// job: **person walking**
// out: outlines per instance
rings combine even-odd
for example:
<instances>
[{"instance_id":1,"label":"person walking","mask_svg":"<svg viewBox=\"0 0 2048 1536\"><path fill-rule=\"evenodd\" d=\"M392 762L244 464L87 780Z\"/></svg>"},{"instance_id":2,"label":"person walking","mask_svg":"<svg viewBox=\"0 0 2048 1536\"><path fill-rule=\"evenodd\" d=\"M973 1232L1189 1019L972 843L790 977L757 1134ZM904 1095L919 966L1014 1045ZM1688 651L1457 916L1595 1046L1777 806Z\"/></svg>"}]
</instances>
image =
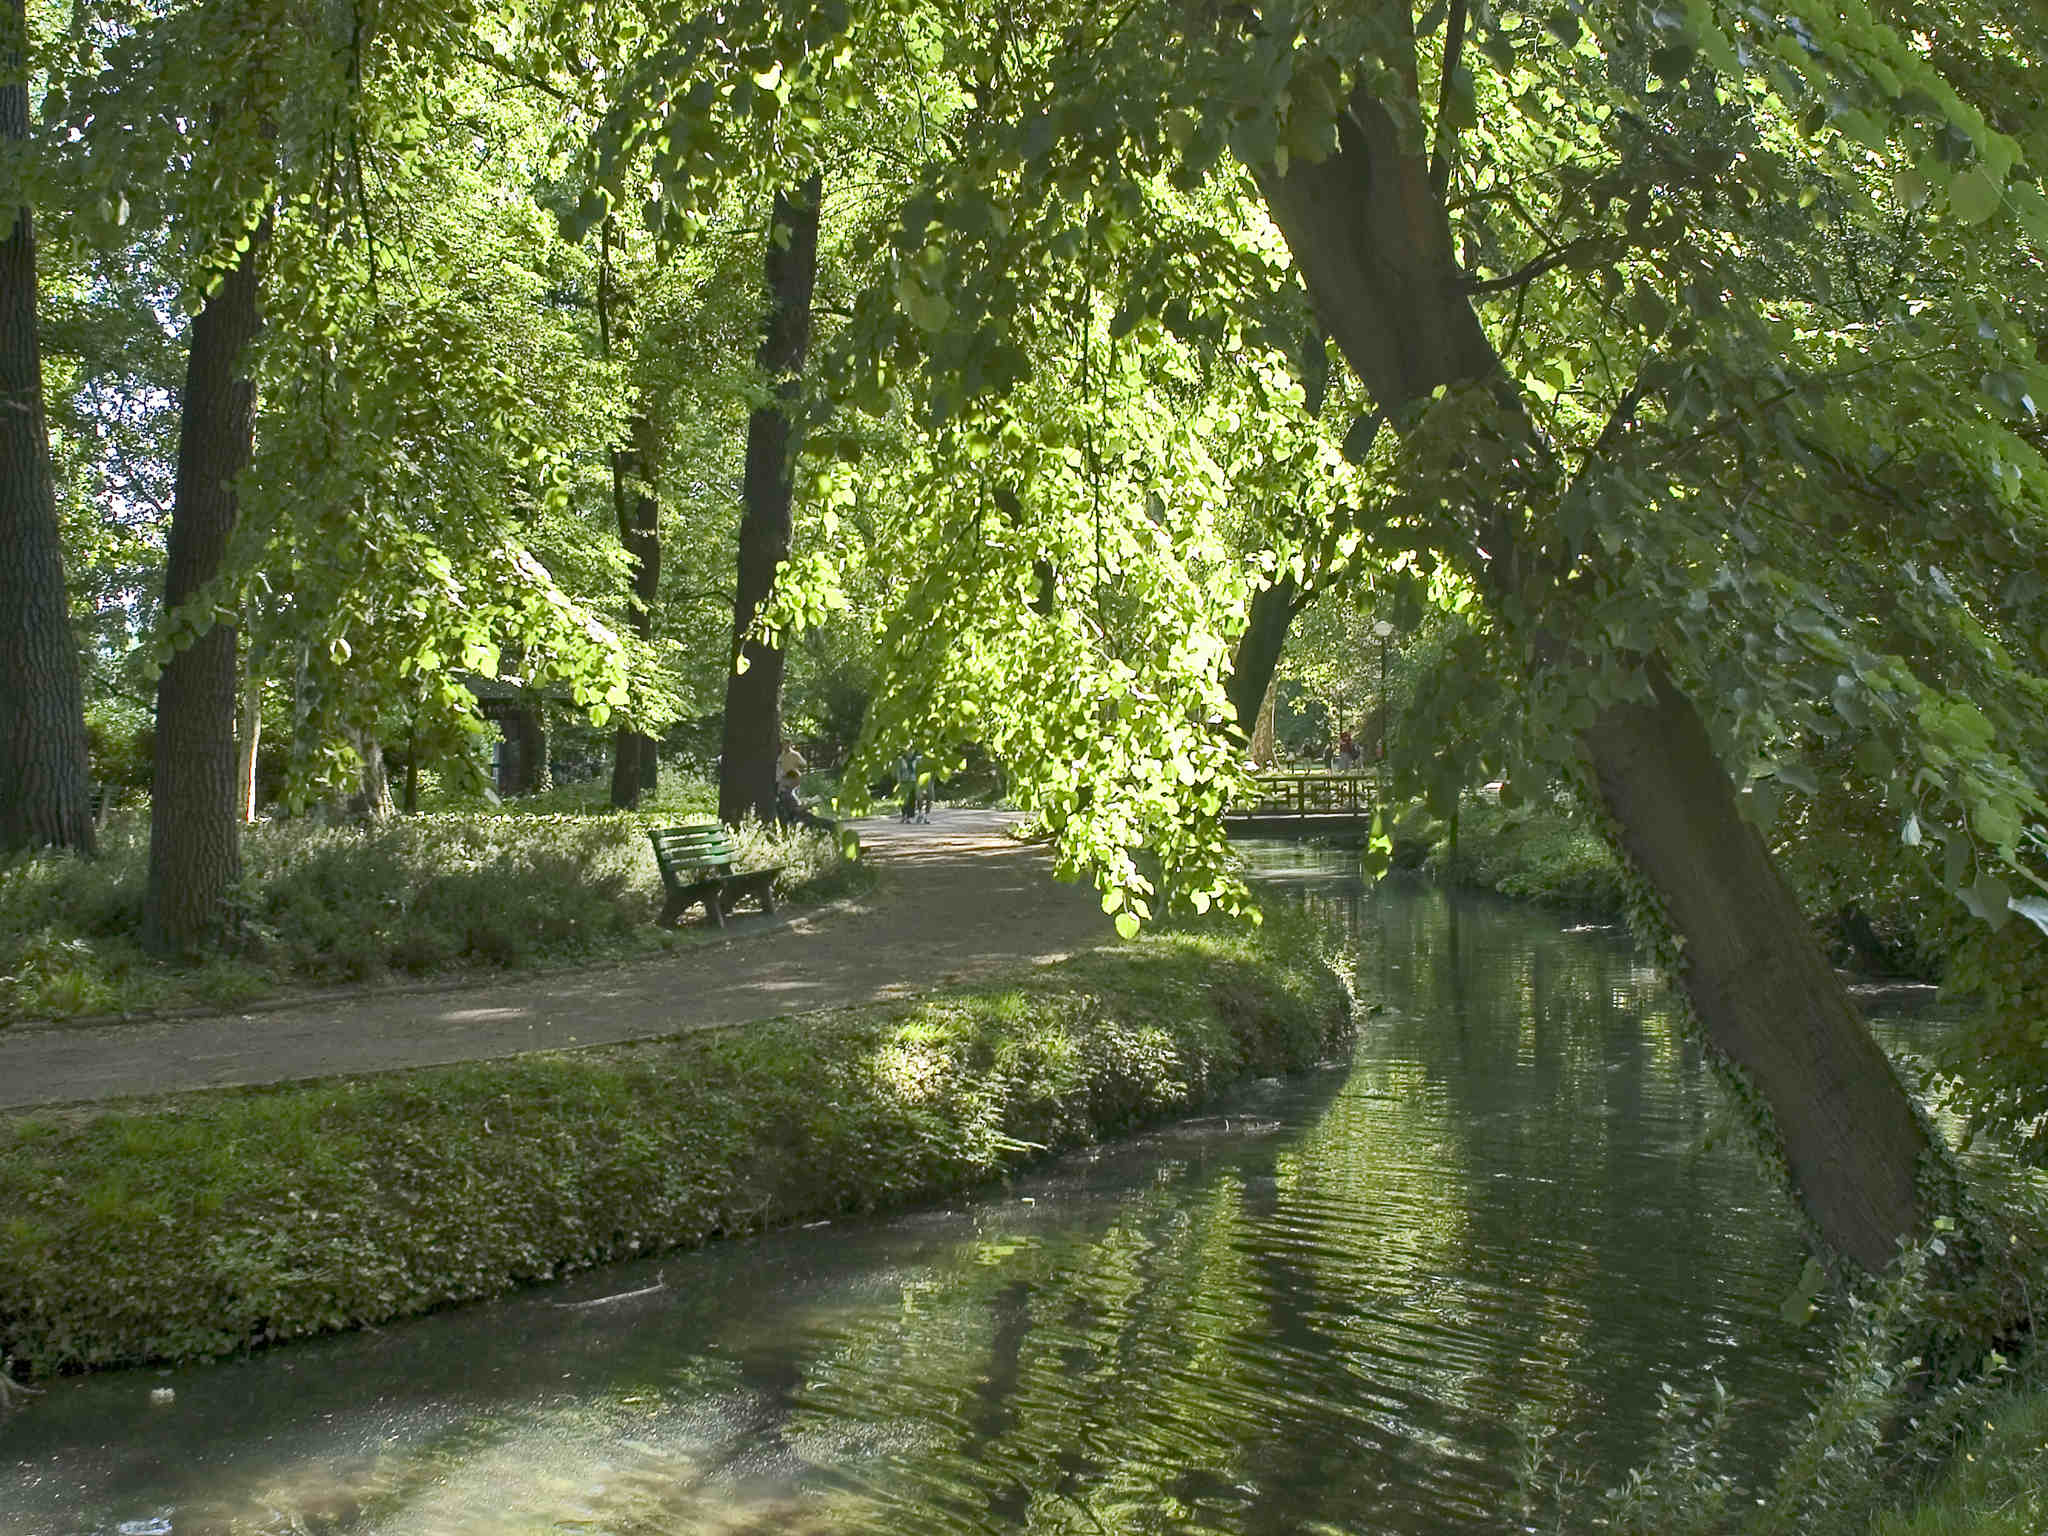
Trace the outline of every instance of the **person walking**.
<instances>
[{"instance_id":1,"label":"person walking","mask_svg":"<svg viewBox=\"0 0 2048 1536\"><path fill-rule=\"evenodd\" d=\"M904 796L900 820L905 824L911 824L916 818L918 807L918 779L920 764L919 754L911 747L899 758L897 766L898 786Z\"/></svg>"}]
</instances>

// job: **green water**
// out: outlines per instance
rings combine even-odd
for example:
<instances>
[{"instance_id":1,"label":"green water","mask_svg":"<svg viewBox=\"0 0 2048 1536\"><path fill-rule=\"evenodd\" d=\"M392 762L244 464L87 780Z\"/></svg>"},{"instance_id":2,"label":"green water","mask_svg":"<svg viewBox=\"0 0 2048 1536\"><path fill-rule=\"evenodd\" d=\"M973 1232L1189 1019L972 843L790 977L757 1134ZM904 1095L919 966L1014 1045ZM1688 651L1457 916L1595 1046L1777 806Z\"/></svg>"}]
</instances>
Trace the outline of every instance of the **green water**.
<instances>
[{"instance_id":1,"label":"green water","mask_svg":"<svg viewBox=\"0 0 2048 1536\"><path fill-rule=\"evenodd\" d=\"M0 1433L0 1531L44 1533L359 1532L367 1533L1000 1532L1487 1532L1521 1529L1553 1513L1545 1488L1561 1467L1595 1486L1616 1480L1652 1450L1659 1383L1698 1393L1718 1379L1735 1398L1744 1454L1759 1458L1817 1381L1822 1339L1778 1318L1803 1258L1792 1221L1743 1150L1707 1139L1722 1102L1656 981L1616 932L1422 889L1361 893L1338 856L1266 851L1260 869L1281 900L1310 903L1347 936L1364 996L1382 1001L1352 1058L1300 1079L1254 1085L1218 1113L1062 1164L981 1200L883 1222L820 1227L624 1267L542 1293L210 1368L62 1382ZM655 1285L661 1289L587 1308L567 1304ZM1539 1446L1550 1470L1532 1484L1523 1474Z\"/></svg>"}]
</instances>

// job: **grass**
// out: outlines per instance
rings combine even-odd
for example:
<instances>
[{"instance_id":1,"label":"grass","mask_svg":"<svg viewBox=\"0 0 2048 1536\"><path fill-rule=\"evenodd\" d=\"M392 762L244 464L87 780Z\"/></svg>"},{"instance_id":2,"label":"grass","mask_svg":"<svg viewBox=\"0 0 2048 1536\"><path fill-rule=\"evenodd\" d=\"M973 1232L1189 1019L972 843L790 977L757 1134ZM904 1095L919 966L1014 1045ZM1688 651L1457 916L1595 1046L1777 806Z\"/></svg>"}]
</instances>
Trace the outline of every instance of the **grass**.
<instances>
[{"instance_id":1,"label":"grass","mask_svg":"<svg viewBox=\"0 0 2048 1536\"><path fill-rule=\"evenodd\" d=\"M691 816L685 805L659 803L650 812L597 814L476 812L421 815L369 828L300 821L261 823L242 832L244 878L232 898L232 928L223 947L197 964L163 962L139 944L148 837L147 811L117 816L103 833L101 858L43 857L0 864L0 1023L187 1006L234 1006L285 990L618 958L672 948L682 937L653 924L661 904L659 879L644 828ZM748 828L738 836L742 867L781 864L778 898L797 904L825 901L867 883L870 872L843 859L831 837Z\"/></svg>"},{"instance_id":2,"label":"grass","mask_svg":"<svg viewBox=\"0 0 2048 1536\"><path fill-rule=\"evenodd\" d=\"M2013 1395L1994 1416L1982 1422L1983 1435L1959 1450L1936 1489L1910 1513L1883 1516L1874 1527L1871 1536L2039 1536L2048 1530L2048 1389Z\"/></svg>"},{"instance_id":3,"label":"grass","mask_svg":"<svg viewBox=\"0 0 2048 1536\"><path fill-rule=\"evenodd\" d=\"M991 1180L1052 1152L1195 1106L1241 1076L1304 1069L1349 1034L1349 999L1305 928L1270 924L1263 930L1172 932L1073 959L1011 983L626 1046L273 1088L195 1093L104 1113L40 1112L0 1120L0 1350L34 1374L162 1360L183 1361L416 1313L622 1258L790 1222L884 1208Z\"/></svg>"}]
</instances>

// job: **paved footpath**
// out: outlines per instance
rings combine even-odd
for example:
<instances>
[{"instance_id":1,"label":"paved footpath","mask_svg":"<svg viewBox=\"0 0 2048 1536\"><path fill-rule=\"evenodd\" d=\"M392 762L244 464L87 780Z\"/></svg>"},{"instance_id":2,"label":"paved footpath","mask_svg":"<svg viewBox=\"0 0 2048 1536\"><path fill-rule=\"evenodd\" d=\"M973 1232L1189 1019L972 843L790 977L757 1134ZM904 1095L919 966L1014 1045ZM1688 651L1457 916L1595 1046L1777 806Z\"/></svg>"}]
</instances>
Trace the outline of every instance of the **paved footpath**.
<instances>
[{"instance_id":1,"label":"paved footpath","mask_svg":"<svg viewBox=\"0 0 2048 1536\"><path fill-rule=\"evenodd\" d=\"M524 974L455 989L411 993L373 990L251 1012L95 1025L17 1026L0 1031L0 1110L411 1067L617 1042L818 1009L906 996L931 987L1052 961L1106 940L1111 931L1090 888L1054 883L1047 854L1005 836L1012 813L941 809L926 826L876 818L856 825L882 877L877 891L793 917L729 916L728 935L660 957L572 971Z\"/></svg>"}]
</instances>

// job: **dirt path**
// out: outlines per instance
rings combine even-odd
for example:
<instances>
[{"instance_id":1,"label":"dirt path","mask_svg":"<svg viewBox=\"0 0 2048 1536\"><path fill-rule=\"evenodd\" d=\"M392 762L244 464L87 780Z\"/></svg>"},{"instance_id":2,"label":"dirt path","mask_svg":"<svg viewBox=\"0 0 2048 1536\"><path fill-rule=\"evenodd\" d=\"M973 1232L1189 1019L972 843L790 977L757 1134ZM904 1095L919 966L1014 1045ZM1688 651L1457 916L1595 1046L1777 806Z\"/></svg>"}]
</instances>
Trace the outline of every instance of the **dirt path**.
<instances>
[{"instance_id":1,"label":"dirt path","mask_svg":"<svg viewBox=\"0 0 2048 1536\"><path fill-rule=\"evenodd\" d=\"M1053 883L1046 854L1005 837L1007 813L944 809L928 825L906 826L878 817L857 826L883 877L873 894L788 920L735 915L725 938L651 960L569 972L530 975L426 994L367 993L248 1013L90 1026L19 1026L0 1032L0 1109L145 1095L214 1086L255 1084L512 1055L528 1051L607 1043L895 997L1032 963L1046 963L1105 940L1111 931L1089 889Z\"/></svg>"}]
</instances>

